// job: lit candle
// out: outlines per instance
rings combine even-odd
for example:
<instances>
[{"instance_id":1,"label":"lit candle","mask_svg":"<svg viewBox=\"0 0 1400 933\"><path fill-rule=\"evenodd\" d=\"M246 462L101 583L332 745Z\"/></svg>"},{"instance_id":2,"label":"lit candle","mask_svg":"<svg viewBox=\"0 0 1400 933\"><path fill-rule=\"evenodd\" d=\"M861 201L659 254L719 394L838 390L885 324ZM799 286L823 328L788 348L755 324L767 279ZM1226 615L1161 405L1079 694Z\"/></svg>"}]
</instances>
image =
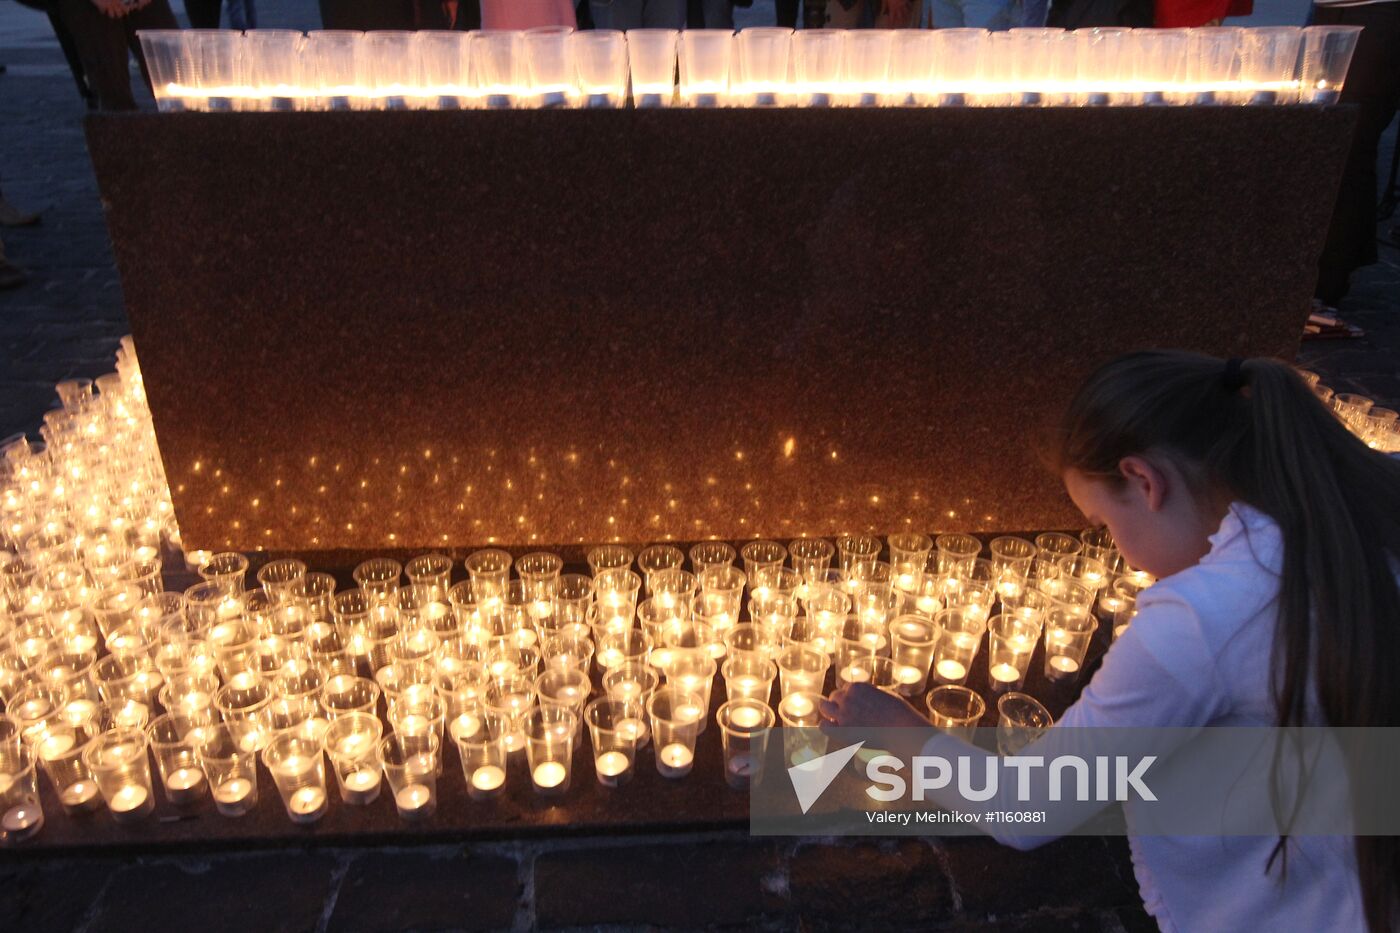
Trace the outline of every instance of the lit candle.
<instances>
[{"instance_id":1,"label":"lit candle","mask_svg":"<svg viewBox=\"0 0 1400 933\"><path fill-rule=\"evenodd\" d=\"M937 662L936 669L942 679L950 681L959 681L965 678L967 672L965 665L954 659L946 658Z\"/></svg>"},{"instance_id":2,"label":"lit candle","mask_svg":"<svg viewBox=\"0 0 1400 933\"><path fill-rule=\"evenodd\" d=\"M734 697L752 697L758 694L758 689L762 683L759 678L751 675L741 675L731 679L729 686L729 694Z\"/></svg>"},{"instance_id":3,"label":"lit candle","mask_svg":"<svg viewBox=\"0 0 1400 933\"><path fill-rule=\"evenodd\" d=\"M449 734L456 741L470 739L477 735L482 729L482 720L477 716L467 713L462 713L453 719L449 727Z\"/></svg>"},{"instance_id":4,"label":"lit candle","mask_svg":"<svg viewBox=\"0 0 1400 933\"><path fill-rule=\"evenodd\" d=\"M132 700L128 700L116 712L113 720L116 727L141 729L145 726L149 713L149 709L146 704Z\"/></svg>"},{"instance_id":5,"label":"lit candle","mask_svg":"<svg viewBox=\"0 0 1400 933\"><path fill-rule=\"evenodd\" d=\"M568 774L567 770L562 763L555 761L544 761L535 766L532 772L532 779L537 791L556 791L563 790Z\"/></svg>"},{"instance_id":6,"label":"lit candle","mask_svg":"<svg viewBox=\"0 0 1400 933\"><path fill-rule=\"evenodd\" d=\"M851 684L868 682L870 679L870 672L865 668L857 664L852 664L843 668L839 673L840 679Z\"/></svg>"},{"instance_id":7,"label":"lit candle","mask_svg":"<svg viewBox=\"0 0 1400 933\"><path fill-rule=\"evenodd\" d=\"M165 788L167 799L176 806L187 805L199 799L204 794L204 774L197 768L180 768L167 775L165 782Z\"/></svg>"},{"instance_id":8,"label":"lit candle","mask_svg":"<svg viewBox=\"0 0 1400 933\"><path fill-rule=\"evenodd\" d=\"M758 726L763 720L763 715L756 709L749 707L739 707L733 710L730 718L733 725L742 728L752 728Z\"/></svg>"},{"instance_id":9,"label":"lit candle","mask_svg":"<svg viewBox=\"0 0 1400 933\"><path fill-rule=\"evenodd\" d=\"M349 805L367 805L378 798L381 786L381 775L377 768L359 767L343 777L342 800Z\"/></svg>"},{"instance_id":10,"label":"lit candle","mask_svg":"<svg viewBox=\"0 0 1400 933\"><path fill-rule=\"evenodd\" d=\"M62 790L60 794L60 802L66 810L73 813L96 809L100 802L100 797L96 783L92 781L77 781Z\"/></svg>"},{"instance_id":11,"label":"lit candle","mask_svg":"<svg viewBox=\"0 0 1400 933\"><path fill-rule=\"evenodd\" d=\"M922 595L916 599L916 606L919 613L931 617L941 608L941 603L936 597L929 595Z\"/></svg>"},{"instance_id":12,"label":"lit candle","mask_svg":"<svg viewBox=\"0 0 1400 933\"><path fill-rule=\"evenodd\" d=\"M662 748L657 758L658 770L663 777L670 778L680 778L689 773L693 764L694 754L691 749L680 743L671 743Z\"/></svg>"},{"instance_id":13,"label":"lit candle","mask_svg":"<svg viewBox=\"0 0 1400 933\"><path fill-rule=\"evenodd\" d=\"M1000 684L1012 684L1020 680L1021 674L1015 665L1003 662L991 666L990 671L990 675L992 679Z\"/></svg>"},{"instance_id":14,"label":"lit candle","mask_svg":"<svg viewBox=\"0 0 1400 933\"><path fill-rule=\"evenodd\" d=\"M293 821L300 824L312 823L321 818L327 807L327 798L323 789L315 786L306 786L298 789L292 793L288 801L287 808L290 816Z\"/></svg>"},{"instance_id":15,"label":"lit candle","mask_svg":"<svg viewBox=\"0 0 1400 933\"><path fill-rule=\"evenodd\" d=\"M631 763L626 754L622 752L613 750L604 752L594 759L598 781L605 786L612 787L618 787L629 775Z\"/></svg>"},{"instance_id":16,"label":"lit candle","mask_svg":"<svg viewBox=\"0 0 1400 933\"><path fill-rule=\"evenodd\" d=\"M649 739L649 727L644 719L633 717L629 717L618 720L616 728L620 735L631 738L640 747L644 746Z\"/></svg>"},{"instance_id":17,"label":"lit candle","mask_svg":"<svg viewBox=\"0 0 1400 933\"><path fill-rule=\"evenodd\" d=\"M1049 663L1050 666L1057 675L1068 676L1072 675L1078 671L1080 666L1079 662L1072 657L1061 655L1050 656Z\"/></svg>"},{"instance_id":18,"label":"lit candle","mask_svg":"<svg viewBox=\"0 0 1400 933\"><path fill-rule=\"evenodd\" d=\"M471 797L478 800L489 799L500 794L505 784L506 774L504 768L494 765L485 765L475 769L472 774L468 789Z\"/></svg>"},{"instance_id":19,"label":"lit candle","mask_svg":"<svg viewBox=\"0 0 1400 933\"><path fill-rule=\"evenodd\" d=\"M791 718L803 718L811 714L815 705L806 697L796 693L786 698L782 703Z\"/></svg>"},{"instance_id":20,"label":"lit candle","mask_svg":"<svg viewBox=\"0 0 1400 933\"><path fill-rule=\"evenodd\" d=\"M122 786L106 801L115 820L122 822L134 821L147 815L153 807L149 792L144 786L133 784Z\"/></svg>"},{"instance_id":21,"label":"lit candle","mask_svg":"<svg viewBox=\"0 0 1400 933\"><path fill-rule=\"evenodd\" d=\"M432 721L426 716L419 714L408 714L400 720L397 731L405 735L416 736L428 734Z\"/></svg>"},{"instance_id":22,"label":"lit candle","mask_svg":"<svg viewBox=\"0 0 1400 933\"><path fill-rule=\"evenodd\" d=\"M918 667L910 665L900 665L895 670L895 677L898 683L905 685L914 685L920 683L925 676L922 670Z\"/></svg>"},{"instance_id":23,"label":"lit candle","mask_svg":"<svg viewBox=\"0 0 1400 933\"><path fill-rule=\"evenodd\" d=\"M47 733L39 744L39 757L46 761L53 761L61 757L72 749L76 743L76 737L72 732Z\"/></svg>"},{"instance_id":24,"label":"lit candle","mask_svg":"<svg viewBox=\"0 0 1400 933\"><path fill-rule=\"evenodd\" d=\"M231 779L222 783L212 791L217 812L224 816L235 817L247 814L255 802L253 795L254 788L251 781L242 777Z\"/></svg>"},{"instance_id":25,"label":"lit candle","mask_svg":"<svg viewBox=\"0 0 1400 933\"><path fill-rule=\"evenodd\" d=\"M401 788L395 795L395 802L398 814L404 820L416 820L425 818L431 815L435 809L435 803L432 791L427 785L416 783Z\"/></svg>"}]
</instances>

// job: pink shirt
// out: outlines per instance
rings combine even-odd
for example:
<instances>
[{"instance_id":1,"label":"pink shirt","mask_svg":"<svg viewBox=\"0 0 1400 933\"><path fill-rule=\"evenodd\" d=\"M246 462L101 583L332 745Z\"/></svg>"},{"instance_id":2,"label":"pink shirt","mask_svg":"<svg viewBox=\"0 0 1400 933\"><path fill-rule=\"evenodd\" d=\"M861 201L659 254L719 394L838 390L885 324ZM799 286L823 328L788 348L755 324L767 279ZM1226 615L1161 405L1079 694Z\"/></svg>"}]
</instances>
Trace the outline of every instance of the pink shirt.
<instances>
[{"instance_id":1,"label":"pink shirt","mask_svg":"<svg viewBox=\"0 0 1400 933\"><path fill-rule=\"evenodd\" d=\"M569 0L481 0L482 28L488 30L518 30L549 26L577 27L574 3Z\"/></svg>"}]
</instances>

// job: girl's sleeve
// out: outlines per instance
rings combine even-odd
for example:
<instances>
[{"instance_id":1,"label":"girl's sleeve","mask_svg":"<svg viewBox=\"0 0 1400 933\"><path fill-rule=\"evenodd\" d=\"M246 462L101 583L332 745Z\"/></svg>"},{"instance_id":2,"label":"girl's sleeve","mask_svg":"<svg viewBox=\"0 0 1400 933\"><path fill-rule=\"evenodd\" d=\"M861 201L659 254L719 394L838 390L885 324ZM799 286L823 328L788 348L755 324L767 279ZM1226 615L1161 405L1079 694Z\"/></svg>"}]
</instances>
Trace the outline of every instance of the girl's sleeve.
<instances>
[{"instance_id":1,"label":"girl's sleeve","mask_svg":"<svg viewBox=\"0 0 1400 933\"><path fill-rule=\"evenodd\" d=\"M1129 629L1114 643L1078 701L1041 738L1022 749L1018 758L1041 758L1047 764L1058 756L1078 755L1091 762L1097 754L1122 754L1126 730L1171 729L1159 735L1136 735L1160 760L1224 710L1227 699L1195 610L1185 601L1171 594L1155 594L1150 604L1142 608ZM977 822L991 837L1014 848L1029 849L1074 830L1109 804L1098 801L1050 800L1049 767L1024 768L1011 776L1029 775L1027 800L1018 799L1018 780L1000 780L993 798L975 803L958 794L955 781L925 797L944 809L969 813L1015 810L1045 811L1047 822L1035 825L1036 835L1016 831L1031 825ZM956 763L960 757L969 757L976 786L981 786L989 763L998 757L948 734L937 735L924 744L923 753ZM1115 734L1101 730L1125 730Z\"/></svg>"}]
</instances>

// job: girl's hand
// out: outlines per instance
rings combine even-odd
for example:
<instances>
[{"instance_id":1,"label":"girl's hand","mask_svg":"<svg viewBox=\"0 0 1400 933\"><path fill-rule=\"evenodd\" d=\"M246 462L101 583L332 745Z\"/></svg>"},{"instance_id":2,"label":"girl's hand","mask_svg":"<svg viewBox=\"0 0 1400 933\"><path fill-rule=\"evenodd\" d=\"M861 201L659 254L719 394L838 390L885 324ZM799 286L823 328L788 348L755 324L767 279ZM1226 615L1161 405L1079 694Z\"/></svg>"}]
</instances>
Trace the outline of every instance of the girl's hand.
<instances>
[{"instance_id":1,"label":"girl's hand","mask_svg":"<svg viewBox=\"0 0 1400 933\"><path fill-rule=\"evenodd\" d=\"M835 726L880 727L929 727L930 723L905 700L865 683L858 683L836 690L828 700L820 701L819 710L822 716Z\"/></svg>"}]
</instances>

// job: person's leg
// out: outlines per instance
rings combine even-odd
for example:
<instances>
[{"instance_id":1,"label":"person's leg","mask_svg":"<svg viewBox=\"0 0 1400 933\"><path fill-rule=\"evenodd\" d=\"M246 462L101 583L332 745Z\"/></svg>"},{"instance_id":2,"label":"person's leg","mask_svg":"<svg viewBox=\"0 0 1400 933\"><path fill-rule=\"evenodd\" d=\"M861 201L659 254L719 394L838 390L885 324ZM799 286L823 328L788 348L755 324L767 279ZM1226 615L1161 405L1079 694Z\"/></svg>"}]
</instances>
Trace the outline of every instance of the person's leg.
<instances>
[{"instance_id":1,"label":"person's leg","mask_svg":"<svg viewBox=\"0 0 1400 933\"><path fill-rule=\"evenodd\" d=\"M589 8L595 28L600 29L623 30L641 28L643 24L643 0L589 0Z\"/></svg>"},{"instance_id":2,"label":"person's leg","mask_svg":"<svg viewBox=\"0 0 1400 933\"><path fill-rule=\"evenodd\" d=\"M860 19L864 9L864 3L860 0L828 0L827 7L827 27L849 29L858 28Z\"/></svg>"},{"instance_id":3,"label":"person's leg","mask_svg":"<svg viewBox=\"0 0 1400 933\"><path fill-rule=\"evenodd\" d=\"M241 31L249 28L247 21L247 12L245 6L245 0L226 0L226 8L229 26L232 29Z\"/></svg>"},{"instance_id":4,"label":"person's leg","mask_svg":"<svg viewBox=\"0 0 1400 933\"><path fill-rule=\"evenodd\" d=\"M1315 16L1319 25L1345 24L1363 26L1341 96L1343 102L1357 106L1357 125L1346 162L1319 267L1316 297L1328 305L1334 305L1347 294L1351 272L1377 260L1376 243L1377 159L1380 139L1396 111L1396 97L1400 90L1400 3L1382 3L1350 8L1317 8Z\"/></svg>"},{"instance_id":5,"label":"person's leg","mask_svg":"<svg viewBox=\"0 0 1400 933\"><path fill-rule=\"evenodd\" d=\"M645 0L642 12L643 27L649 28L684 29L686 20L686 7L685 0Z\"/></svg>"},{"instance_id":6,"label":"person's leg","mask_svg":"<svg viewBox=\"0 0 1400 933\"><path fill-rule=\"evenodd\" d=\"M97 96L100 108L106 110L135 110L136 106L131 89L128 69L126 35L123 23L102 13L88 0L58 0L59 14L65 26L71 34L84 68Z\"/></svg>"},{"instance_id":7,"label":"person's leg","mask_svg":"<svg viewBox=\"0 0 1400 933\"><path fill-rule=\"evenodd\" d=\"M191 28L198 28L217 29L220 25L222 0L185 0L185 9Z\"/></svg>"},{"instance_id":8,"label":"person's leg","mask_svg":"<svg viewBox=\"0 0 1400 933\"><path fill-rule=\"evenodd\" d=\"M178 29L178 23L169 4L169 0L152 0L146 6L132 11L121 20L125 33L127 46L137 62L143 78L148 89L152 89L152 81L137 34L138 30L163 30Z\"/></svg>"},{"instance_id":9,"label":"person's leg","mask_svg":"<svg viewBox=\"0 0 1400 933\"><path fill-rule=\"evenodd\" d=\"M734 29L732 0L703 0L703 12L705 29Z\"/></svg>"},{"instance_id":10,"label":"person's leg","mask_svg":"<svg viewBox=\"0 0 1400 933\"><path fill-rule=\"evenodd\" d=\"M930 13L934 28L960 28L966 25L962 0L930 0Z\"/></svg>"}]
</instances>

